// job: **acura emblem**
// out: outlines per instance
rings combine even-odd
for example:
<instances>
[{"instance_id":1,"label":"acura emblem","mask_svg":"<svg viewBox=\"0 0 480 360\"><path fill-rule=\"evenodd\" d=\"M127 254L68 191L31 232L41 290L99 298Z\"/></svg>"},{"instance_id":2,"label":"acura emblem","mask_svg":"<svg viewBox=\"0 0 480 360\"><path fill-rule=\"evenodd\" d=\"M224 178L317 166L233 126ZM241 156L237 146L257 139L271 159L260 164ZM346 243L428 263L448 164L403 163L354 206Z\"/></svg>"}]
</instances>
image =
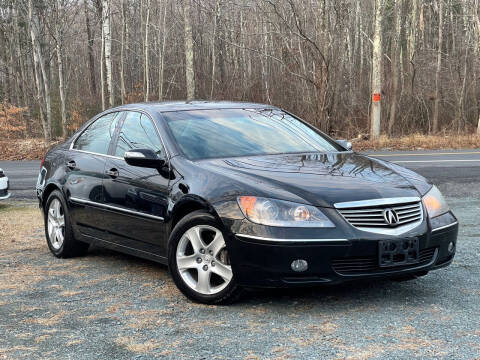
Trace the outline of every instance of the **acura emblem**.
<instances>
[{"instance_id":1,"label":"acura emblem","mask_svg":"<svg viewBox=\"0 0 480 360\"><path fill-rule=\"evenodd\" d=\"M390 225L394 225L398 223L399 221L398 215L395 210L391 209L386 209L383 211L383 215L386 223Z\"/></svg>"}]
</instances>

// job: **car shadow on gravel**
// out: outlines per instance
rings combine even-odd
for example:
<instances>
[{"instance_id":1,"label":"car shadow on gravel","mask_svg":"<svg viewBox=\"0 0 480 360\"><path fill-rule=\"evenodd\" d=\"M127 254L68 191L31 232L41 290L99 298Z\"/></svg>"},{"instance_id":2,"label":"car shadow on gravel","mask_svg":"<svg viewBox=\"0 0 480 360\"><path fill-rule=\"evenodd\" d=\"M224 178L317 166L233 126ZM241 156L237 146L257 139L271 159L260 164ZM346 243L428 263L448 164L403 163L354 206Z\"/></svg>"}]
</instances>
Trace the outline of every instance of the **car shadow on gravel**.
<instances>
[{"instance_id":1,"label":"car shadow on gravel","mask_svg":"<svg viewBox=\"0 0 480 360\"><path fill-rule=\"evenodd\" d=\"M435 297L440 290L438 282L434 287L422 285L428 285L430 281L434 281L432 274L425 277L403 282L384 279L358 280L340 284L289 288L248 288L242 297L237 303L229 306L244 306L241 304L256 305L274 305L296 302L315 304L320 304L324 306L345 304L362 306L380 301L385 305L405 304L406 299L412 300L412 296L418 300ZM135 278L135 269L148 267L159 276L151 279L169 282L174 287L169 271L167 266L148 260L92 245L87 256L92 258L92 261L113 261L112 266L127 267L132 269L129 277ZM190 302L175 288L180 301Z\"/></svg>"}]
</instances>

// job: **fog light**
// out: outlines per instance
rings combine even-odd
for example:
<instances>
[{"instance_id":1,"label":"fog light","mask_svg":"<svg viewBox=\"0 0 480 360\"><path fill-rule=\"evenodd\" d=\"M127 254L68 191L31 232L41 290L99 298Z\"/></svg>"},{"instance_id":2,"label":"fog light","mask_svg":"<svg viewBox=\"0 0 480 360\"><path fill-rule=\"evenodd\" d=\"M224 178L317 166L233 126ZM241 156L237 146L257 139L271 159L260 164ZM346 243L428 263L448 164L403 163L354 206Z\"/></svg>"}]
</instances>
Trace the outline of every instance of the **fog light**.
<instances>
[{"instance_id":1,"label":"fog light","mask_svg":"<svg viewBox=\"0 0 480 360\"><path fill-rule=\"evenodd\" d=\"M448 245L448 251L451 255L454 252L455 248L455 244L452 242L451 241Z\"/></svg>"},{"instance_id":2,"label":"fog light","mask_svg":"<svg viewBox=\"0 0 480 360\"><path fill-rule=\"evenodd\" d=\"M308 268L308 262L302 259L296 259L298 260L294 260L291 264L291 269L296 272L303 272L307 270Z\"/></svg>"}]
</instances>

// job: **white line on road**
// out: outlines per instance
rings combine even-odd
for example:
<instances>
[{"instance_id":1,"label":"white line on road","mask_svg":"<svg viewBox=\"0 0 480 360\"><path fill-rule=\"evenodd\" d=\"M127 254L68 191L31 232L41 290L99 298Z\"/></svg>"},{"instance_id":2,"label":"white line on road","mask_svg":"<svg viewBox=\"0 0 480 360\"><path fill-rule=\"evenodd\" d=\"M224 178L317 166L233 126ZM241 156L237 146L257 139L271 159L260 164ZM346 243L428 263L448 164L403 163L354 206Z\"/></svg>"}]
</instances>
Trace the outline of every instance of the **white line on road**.
<instances>
[{"instance_id":1,"label":"white line on road","mask_svg":"<svg viewBox=\"0 0 480 360\"><path fill-rule=\"evenodd\" d=\"M401 153L391 154L377 154L379 155L372 153L368 154L369 156L378 157L386 157L407 156L427 156L448 155L460 155L475 154L479 154L480 156L480 152L476 151L478 152L449 152L439 153L441 152L435 153L409 153L405 154Z\"/></svg>"},{"instance_id":2,"label":"white line on road","mask_svg":"<svg viewBox=\"0 0 480 360\"><path fill-rule=\"evenodd\" d=\"M469 159L471 160L465 159L452 159L450 160L403 160L391 161L394 163L419 163L446 162L480 162L480 159Z\"/></svg>"}]
</instances>

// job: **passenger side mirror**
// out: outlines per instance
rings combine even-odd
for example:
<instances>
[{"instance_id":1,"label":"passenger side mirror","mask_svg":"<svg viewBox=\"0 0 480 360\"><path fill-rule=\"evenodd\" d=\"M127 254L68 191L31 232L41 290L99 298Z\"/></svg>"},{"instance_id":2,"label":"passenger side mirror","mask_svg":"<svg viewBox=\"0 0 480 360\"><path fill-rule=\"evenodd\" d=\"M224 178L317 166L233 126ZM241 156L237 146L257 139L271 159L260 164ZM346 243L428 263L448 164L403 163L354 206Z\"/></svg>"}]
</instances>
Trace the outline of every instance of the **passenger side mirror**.
<instances>
[{"instance_id":1,"label":"passenger side mirror","mask_svg":"<svg viewBox=\"0 0 480 360\"><path fill-rule=\"evenodd\" d=\"M124 153L124 159L127 164L134 166L140 167L160 169L165 165L165 159L160 158L153 150L149 149L133 149Z\"/></svg>"},{"instance_id":2,"label":"passenger side mirror","mask_svg":"<svg viewBox=\"0 0 480 360\"><path fill-rule=\"evenodd\" d=\"M343 147L348 151L351 151L353 147L351 142L347 140L343 140L345 139L341 140L337 140L337 143L341 145Z\"/></svg>"}]
</instances>

